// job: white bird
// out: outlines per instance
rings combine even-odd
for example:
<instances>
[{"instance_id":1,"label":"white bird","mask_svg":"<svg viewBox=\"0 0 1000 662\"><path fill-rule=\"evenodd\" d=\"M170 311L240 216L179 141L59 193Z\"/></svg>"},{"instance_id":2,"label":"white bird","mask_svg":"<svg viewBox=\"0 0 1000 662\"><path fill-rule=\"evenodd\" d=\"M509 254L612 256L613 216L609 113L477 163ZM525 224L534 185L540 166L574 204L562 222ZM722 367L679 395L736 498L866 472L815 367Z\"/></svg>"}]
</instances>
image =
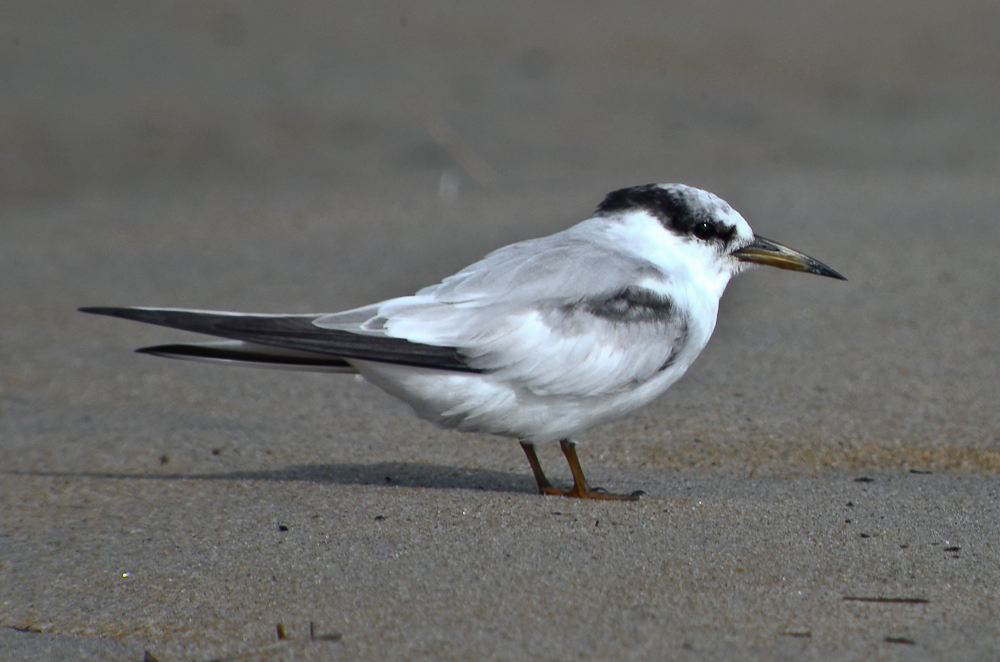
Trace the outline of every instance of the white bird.
<instances>
[{"instance_id":1,"label":"white bird","mask_svg":"<svg viewBox=\"0 0 1000 662\"><path fill-rule=\"evenodd\" d=\"M559 233L506 246L438 283L410 295L334 314L271 315L165 308L127 307L81 308L83 312L120 317L230 339L222 342L156 346L136 351L174 358L310 370L357 373L410 405L419 416L444 427L518 438L528 458L541 493L583 498L634 499L642 492L619 496L588 485L575 452L574 435L648 404L681 378L707 343L716 325L719 301L730 278L756 263L843 279L839 273L799 252L756 235L741 215L715 194L681 184L654 184L617 190L607 195L591 218ZM534 444L559 441L575 479L572 489L554 488L543 474Z\"/></svg>"}]
</instances>

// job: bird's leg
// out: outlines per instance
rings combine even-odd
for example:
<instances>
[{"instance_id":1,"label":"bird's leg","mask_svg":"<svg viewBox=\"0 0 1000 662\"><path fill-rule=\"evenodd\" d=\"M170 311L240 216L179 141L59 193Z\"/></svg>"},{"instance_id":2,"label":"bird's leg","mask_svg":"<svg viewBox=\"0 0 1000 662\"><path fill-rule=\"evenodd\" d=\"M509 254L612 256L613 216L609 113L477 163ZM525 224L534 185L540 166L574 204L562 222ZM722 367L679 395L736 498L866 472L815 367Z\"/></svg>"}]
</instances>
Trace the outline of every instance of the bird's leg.
<instances>
[{"instance_id":1,"label":"bird's leg","mask_svg":"<svg viewBox=\"0 0 1000 662\"><path fill-rule=\"evenodd\" d=\"M590 499L613 500L625 500L632 501L637 500L642 493L641 491L627 495L621 494L611 494L599 488L591 488L586 480L578 459L576 451L576 445L571 439L564 439L560 441L560 446L569 464L574 480L574 485L572 489L561 493L568 497Z\"/></svg>"},{"instance_id":2,"label":"bird's leg","mask_svg":"<svg viewBox=\"0 0 1000 662\"><path fill-rule=\"evenodd\" d=\"M572 440L565 439L560 441L560 446L569 464L574 480L574 486L569 489L554 488L545 475L533 445L529 442L520 442L530 465L541 494L565 496L575 498L607 500L637 500L642 493L641 491L626 495L609 493L599 488L591 488L584 475L575 449L576 445Z\"/></svg>"},{"instance_id":3,"label":"bird's leg","mask_svg":"<svg viewBox=\"0 0 1000 662\"><path fill-rule=\"evenodd\" d=\"M567 495L571 490L554 488L548 480L544 473L540 463L537 457L534 444L522 441L520 444L526 455L532 470L541 494L550 495Z\"/></svg>"}]
</instances>

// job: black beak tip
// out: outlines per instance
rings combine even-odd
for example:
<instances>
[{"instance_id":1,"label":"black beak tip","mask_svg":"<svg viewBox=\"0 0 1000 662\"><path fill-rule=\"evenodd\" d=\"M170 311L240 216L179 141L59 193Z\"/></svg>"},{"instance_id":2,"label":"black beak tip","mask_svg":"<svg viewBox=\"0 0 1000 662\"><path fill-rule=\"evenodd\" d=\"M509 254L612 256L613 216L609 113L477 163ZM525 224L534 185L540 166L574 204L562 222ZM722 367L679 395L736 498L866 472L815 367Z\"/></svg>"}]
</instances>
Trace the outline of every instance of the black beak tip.
<instances>
[{"instance_id":1,"label":"black beak tip","mask_svg":"<svg viewBox=\"0 0 1000 662\"><path fill-rule=\"evenodd\" d=\"M849 280L844 276L838 272L830 268L823 265L821 269L814 272L819 275L828 277L836 279L847 282Z\"/></svg>"}]
</instances>

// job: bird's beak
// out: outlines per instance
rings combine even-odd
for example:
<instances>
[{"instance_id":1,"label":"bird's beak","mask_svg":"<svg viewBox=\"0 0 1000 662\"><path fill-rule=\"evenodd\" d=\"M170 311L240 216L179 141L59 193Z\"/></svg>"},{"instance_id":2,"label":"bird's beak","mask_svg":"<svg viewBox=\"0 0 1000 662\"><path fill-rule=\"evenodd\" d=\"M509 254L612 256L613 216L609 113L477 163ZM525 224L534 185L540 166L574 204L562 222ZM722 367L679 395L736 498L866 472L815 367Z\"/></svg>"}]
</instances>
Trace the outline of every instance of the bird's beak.
<instances>
[{"instance_id":1,"label":"bird's beak","mask_svg":"<svg viewBox=\"0 0 1000 662\"><path fill-rule=\"evenodd\" d=\"M772 266L783 269L810 273L842 280L847 280L844 276L818 261L800 252L757 235L752 243L731 253L731 255L741 261Z\"/></svg>"}]
</instances>

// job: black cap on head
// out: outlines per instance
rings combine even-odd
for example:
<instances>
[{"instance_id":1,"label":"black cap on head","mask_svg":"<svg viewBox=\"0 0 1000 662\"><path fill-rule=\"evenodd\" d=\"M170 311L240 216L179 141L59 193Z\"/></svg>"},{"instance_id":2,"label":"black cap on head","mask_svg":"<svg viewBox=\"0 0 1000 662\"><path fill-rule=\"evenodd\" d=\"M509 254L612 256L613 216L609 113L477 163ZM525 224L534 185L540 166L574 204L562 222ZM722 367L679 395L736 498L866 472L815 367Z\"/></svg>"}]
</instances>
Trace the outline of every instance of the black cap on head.
<instances>
[{"instance_id":1,"label":"black cap on head","mask_svg":"<svg viewBox=\"0 0 1000 662\"><path fill-rule=\"evenodd\" d=\"M686 187L665 186L657 184L644 185L620 189L609 193L597 208L596 215L609 215L636 210L644 210L660 221L663 226L677 235L696 236L701 239L718 238L727 243L735 233L735 227L724 224L712 214L712 210L701 205L695 204L696 200L682 190ZM711 236L702 236L707 224Z\"/></svg>"}]
</instances>

